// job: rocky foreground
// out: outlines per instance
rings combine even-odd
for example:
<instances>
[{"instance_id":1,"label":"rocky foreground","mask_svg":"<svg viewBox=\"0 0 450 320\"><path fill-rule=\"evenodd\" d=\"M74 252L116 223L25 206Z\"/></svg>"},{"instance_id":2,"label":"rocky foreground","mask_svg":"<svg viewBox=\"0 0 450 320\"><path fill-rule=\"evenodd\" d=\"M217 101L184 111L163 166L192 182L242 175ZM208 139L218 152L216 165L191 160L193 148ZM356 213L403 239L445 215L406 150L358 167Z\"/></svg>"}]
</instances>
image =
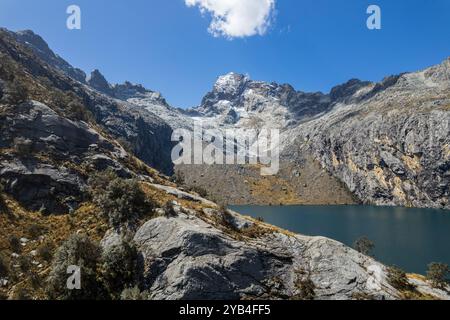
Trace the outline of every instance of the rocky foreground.
<instances>
[{"instance_id":1,"label":"rocky foreground","mask_svg":"<svg viewBox=\"0 0 450 320\"><path fill-rule=\"evenodd\" d=\"M144 223L134 234L133 238L143 258L142 283L149 291L152 299L317 299L327 300L370 299L380 300L403 299L407 297L437 299L450 299L450 293L432 288L422 277L411 277L410 281L414 282L415 288L406 290L395 288L390 281L389 269L372 258L365 256L338 242L322 237L309 237L293 234L230 211L224 213L215 207L205 208L200 212L186 208L174 201L174 215L170 217L158 217ZM110 230L102 241L103 248L108 248L120 242L120 234ZM180 198L191 198L183 192L171 189L171 194L178 194Z\"/></svg>"}]
</instances>

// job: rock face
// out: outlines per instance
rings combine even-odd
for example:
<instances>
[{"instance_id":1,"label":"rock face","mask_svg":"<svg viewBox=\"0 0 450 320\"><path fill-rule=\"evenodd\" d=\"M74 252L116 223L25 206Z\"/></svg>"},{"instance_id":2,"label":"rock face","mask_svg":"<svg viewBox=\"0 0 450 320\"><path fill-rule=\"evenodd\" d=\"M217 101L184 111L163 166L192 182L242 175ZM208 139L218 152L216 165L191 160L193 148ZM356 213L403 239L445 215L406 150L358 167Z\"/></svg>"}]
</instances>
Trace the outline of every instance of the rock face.
<instances>
[{"instance_id":1,"label":"rock face","mask_svg":"<svg viewBox=\"0 0 450 320\"><path fill-rule=\"evenodd\" d=\"M66 61L57 55L50 49L48 45L41 37L30 30L26 30L24 31L20 31L15 33L11 33L18 41L28 46L33 50L36 55L42 59L47 63L67 74L78 81L85 82L86 74L81 70L73 67Z\"/></svg>"},{"instance_id":2,"label":"rock face","mask_svg":"<svg viewBox=\"0 0 450 320\"><path fill-rule=\"evenodd\" d=\"M15 33L2 29L0 33L0 51L3 59L16 69L34 76L28 85L40 88L45 88L51 92L50 96L61 98L61 93L55 91L60 90L71 96L50 107L69 117L69 106L72 102L72 108L71 112L77 115L83 112L86 121L86 112L90 112L94 116L93 120L115 138L120 140L129 147L145 162L155 168L169 175L173 172L170 154L173 145L170 140L172 131L169 125L154 113L149 112L131 103L124 101L117 100L114 96L113 86L108 83L98 70L93 72L87 83L78 80L61 60L55 59L56 55L49 49L47 44L39 37L33 42L22 40L22 33ZM35 96L36 100L43 99L44 92L41 96ZM18 84L8 84L6 88L16 86ZM119 85L116 89L120 91L123 87ZM26 32L30 37L32 33Z\"/></svg>"},{"instance_id":3,"label":"rock face","mask_svg":"<svg viewBox=\"0 0 450 320\"><path fill-rule=\"evenodd\" d=\"M111 87L105 78L100 72L98 69L93 70L90 75L86 80L87 84L88 84L93 88L103 93L111 95L113 91Z\"/></svg>"},{"instance_id":4,"label":"rock face","mask_svg":"<svg viewBox=\"0 0 450 320\"><path fill-rule=\"evenodd\" d=\"M91 166L99 170L97 158L102 157L109 159L108 167L116 168L117 172L126 171L117 160L123 157L123 151L103 137L84 122L75 122L61 116L47 106L39 102L31 101L17 106L12 110L3 113L0 119L1 128L0 147L11 151L2 152L0 163L0 178L3 182L6 191L22 204L26 209L48 213L61 214L76 209L77 205L84 199L85 183L87 178L80 170L70 167L66 163L82 166Z\"/></svg>"},{"instance_id":5,"label":"rock face","mask_svg":"<svg viewBox=\"0 0 450 320\"><path fill-rule=\"evenodd\" d=\"M395 77L395 81L387 79L385 83L390 82L388 88L380 91L379 85L371 86L376 93L367 92L365 98L356 103L338 103L332 111L320 118L298 127L294 134L299 136L294 148L311 151L329 171L341 180L365 203L371 204L422 207L450 208L449 200L450 128L450 84L449 79L450 65L448 60L440 65L420 72ZM356 99L354 94L352 101Z\"/></svg>"},{"instance_id":6,"label":"rock face","mask_svg":"<svg viewBox=\"0 0 450 320\"><path fill-rule=\"evenodd\" d=\"M194 215L182 213L178 217L166 218L162 217L151 220L142 226L137 232L134 239L144 259L143 287L150 289L153 299L305 299L302 289L305 284L312 282L314 289L311 298L318 299L355 299L358 295L378 299L395 299L399 297L399 292L388 284L385 266L337 242L324 238L315 238L286 234L279 230L271 230L259 238L239 240ZM249 221L242 230L243 232L254 223ZM236 219L246 220L232 212ZM112 242L105 238L104 243Z\"/></svg>"}]
</instances>

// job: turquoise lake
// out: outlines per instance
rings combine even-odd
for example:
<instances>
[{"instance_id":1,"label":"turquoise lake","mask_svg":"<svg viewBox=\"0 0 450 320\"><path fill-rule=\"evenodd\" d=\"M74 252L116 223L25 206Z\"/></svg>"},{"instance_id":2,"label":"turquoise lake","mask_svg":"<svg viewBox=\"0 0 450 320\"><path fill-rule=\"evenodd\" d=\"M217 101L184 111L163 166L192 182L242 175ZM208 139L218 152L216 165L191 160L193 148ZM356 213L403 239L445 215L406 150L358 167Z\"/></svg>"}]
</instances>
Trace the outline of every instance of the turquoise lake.
<instances>
[{"instance_id":1,"label":"turquoise lake","mask_svg":"<svg viewBox=\"0 0 450 320\"><path fill-rule=\"evenodd\" d=\"M266 222L296 233L313 236L325 236L339 241L350 246L360 237L366 236L375 243L374 255L376 259L387 265L396 265L408 272L424 274L430 262L440 262L450 264L450 211L427 209L416 209L392 207L357 206L233 206L229 208L242 214L254 217L262 217Z\"/></svg>"}]
</instances>

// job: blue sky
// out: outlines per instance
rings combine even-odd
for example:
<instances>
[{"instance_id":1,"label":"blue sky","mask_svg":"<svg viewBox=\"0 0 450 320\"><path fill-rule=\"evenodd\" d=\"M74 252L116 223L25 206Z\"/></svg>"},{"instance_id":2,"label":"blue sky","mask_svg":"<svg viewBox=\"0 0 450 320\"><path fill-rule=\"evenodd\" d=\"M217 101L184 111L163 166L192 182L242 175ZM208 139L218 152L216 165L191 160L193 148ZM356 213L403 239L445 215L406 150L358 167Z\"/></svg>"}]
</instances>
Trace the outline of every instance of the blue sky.
<instances>
[{"instance_id":1,"label":"blue sky","mask_svg":"<svg viewBox=\"0 0 450 320\"><path fill-rule=\"evenodd\" d=\"M98 68L112 84L128 80L161 92L173 106L188 107L197 105L219 75L232 71L249 74L253 79L292 84L296 89L304 91L329 91L331 87L353 78L377 81L388 75L420 69L440 62L450 55L450 0L275 0L275 9L265 34L233 39L214 36L207 30L212 18L208 13L201 14L198 7L188 7L184 0L70 0L0 0L0 26L14 30L31 29L45 38L54 51L74 65L86 71ZM382 12L382 29L373 31L366 29L366 9L371 4L380 5ZM66 8L73 3L81 7L82 13L82 30L68 30L66 26Z\"/></svg>"}]
</instances>

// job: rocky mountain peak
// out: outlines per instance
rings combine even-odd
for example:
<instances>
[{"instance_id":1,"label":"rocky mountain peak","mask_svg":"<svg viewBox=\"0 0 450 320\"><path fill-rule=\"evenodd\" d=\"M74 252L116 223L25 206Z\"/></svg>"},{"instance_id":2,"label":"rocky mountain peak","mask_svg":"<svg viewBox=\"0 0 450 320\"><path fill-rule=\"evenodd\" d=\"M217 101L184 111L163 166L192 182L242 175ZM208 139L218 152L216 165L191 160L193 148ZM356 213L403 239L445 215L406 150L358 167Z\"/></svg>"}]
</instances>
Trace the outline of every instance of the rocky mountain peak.
<instances>
[{"instance_id":1,"label":"rocky mountain peak","mask_svg":"<svg viewBox=\"0 0 450 320\"><path fill-rule=\"evenodd\" d=\"M90 86L99 91L103 93L109 94L111 95L112 94L112 90L111 86L106 79L98 69L94 69L91 73L86 79L86 81Z\"/></svg>"},{"instance_id":2,"label":"rocky mountain peak","mask_svg":"<svg viewBox=\"0 0 450 320\"><path fill-rule=\"evenodd\" d=\"M220 94L231 96L235 96L241 93L245 85L250 79L246 76L238 73L231 72L227 74L219 77L216 82L214 86L214 91Z\"/></svg>"},{"instance_id":3,"label":"rocky mountain peak","mask_svg":"<svg viewBox=\"0 0 450 320\"><path fill-rule=\"evenodd\" d=\"M362 88L367 86L371 84L371 82L366 81L362 81L358 79L351 79L345 83L337 86L331 89L330 94L330 96L331 100L335 101L340 100L344 100L352 96Z\"/></svg>"},{"instance_id":4,"label":"rocky mountain peak","mask_svg":"<svg viewBox=\"0 0 450 320\"><path fill-rule=\"evenodd\" d=\"M23 44L27 46L41 59L53 67L63 72L74 79L80 82L85 82L86 74L81 70L73 67L66 61L52 51L45 40L40 36L29 30L20 31L16 32L12 32L5 29L3 30L8 33L14 37L18 42Z\"/></svg>"},{"instance_id":5,"label":"rocky mountain peak","mask_svg":"<svg viewBox=\"0 0 450 320\"><path fill-rule=\"evenodd\" d=\"M33 31L29 30L21 30L23 31L18 31L16 34L22 41L27 43L42 51L44 53L49 54L49 55L53 53L47 44L42 37L34 33Z\"/></svg>"}]
</instances>

